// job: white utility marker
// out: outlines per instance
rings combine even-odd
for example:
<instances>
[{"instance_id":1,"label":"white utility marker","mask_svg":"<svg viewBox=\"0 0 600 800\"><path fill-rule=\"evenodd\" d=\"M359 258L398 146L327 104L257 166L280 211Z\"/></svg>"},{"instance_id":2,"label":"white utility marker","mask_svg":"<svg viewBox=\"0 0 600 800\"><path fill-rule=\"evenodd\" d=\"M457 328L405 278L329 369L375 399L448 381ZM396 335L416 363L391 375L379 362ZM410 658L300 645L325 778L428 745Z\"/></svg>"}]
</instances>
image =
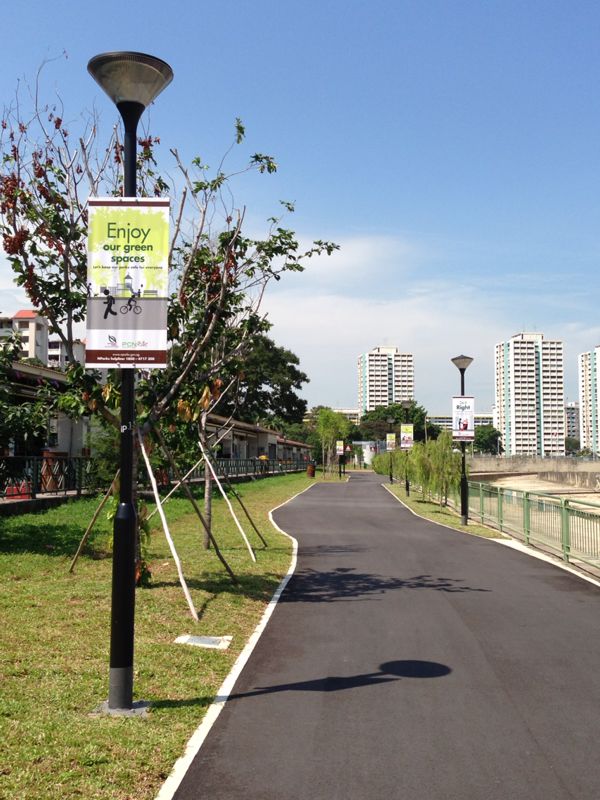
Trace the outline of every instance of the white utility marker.
<instances>
[{"instance_id":1,"label":"white utility marker","mask_svg":"<svg viewBox=\"0 0 600 800\"><path fill-rule=\"evenodd\" d=\"M223 650L228 648L232 640L233 636L222 636L218 637L204 636L182 635L175 640L175 643L184 644L211 649L216 649Z\"/></svg>"}]
</instances>

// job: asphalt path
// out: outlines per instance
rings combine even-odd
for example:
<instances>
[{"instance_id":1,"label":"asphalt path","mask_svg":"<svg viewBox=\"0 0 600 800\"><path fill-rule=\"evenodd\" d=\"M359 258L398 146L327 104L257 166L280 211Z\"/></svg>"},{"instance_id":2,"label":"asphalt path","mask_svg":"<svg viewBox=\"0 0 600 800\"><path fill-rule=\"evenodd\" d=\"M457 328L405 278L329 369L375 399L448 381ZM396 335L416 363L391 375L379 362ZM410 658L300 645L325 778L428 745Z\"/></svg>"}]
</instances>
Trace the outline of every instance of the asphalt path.
<instances>
[{"instance_id":1,"label":"asphalt path","mask_svg":"<svg viewBox=\"0 0 600 800\"><path fill-rule=\"evenodd\" d=\"M386 798L421 800L595 800L600 797L600 589L556 567L494 543L438 526L412 515L381 486L382 476L356 473L345 484L318 484L275 513L276 524L299 540L298 566L223 710L174 796L179 800L382 800Z\"/></svg>"}]
</instances>

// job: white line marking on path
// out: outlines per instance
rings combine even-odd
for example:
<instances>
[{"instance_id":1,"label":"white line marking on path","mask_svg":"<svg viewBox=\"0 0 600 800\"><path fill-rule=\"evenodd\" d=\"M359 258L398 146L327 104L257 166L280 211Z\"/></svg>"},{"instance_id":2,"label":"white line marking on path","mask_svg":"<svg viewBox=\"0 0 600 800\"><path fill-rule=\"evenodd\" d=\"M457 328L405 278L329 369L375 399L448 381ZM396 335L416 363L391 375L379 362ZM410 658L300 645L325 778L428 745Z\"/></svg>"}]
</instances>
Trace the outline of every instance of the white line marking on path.
<instances>
[{"instance_id":1,"label":"white line marking on path","mask_svg":"<svg viewBox=\"0 0 600 800\"><path fill-rule=\"evenodd\" d=\"M580 578L600 588L600 581L572 567L556 557L534 549L513 538L497 538L477 537L481 540L511 548L529 556L549 563ZM415 516L438 526L457 533L477 536L477 534L472 534L467 530L463 531L440 522L434 521L424 517L411 508L392 492L386 484L382 483L383 488L407 510ZM510 535L502 531L503 536L507 537Z\"/></svg>"},{"instance_id":2,"label":"white line marking on path","mask_svg":"<svg viewBox=\"0 0 600 800\"><path fill-rule=\"evenodd\" d=\"M269 516L270 521L276 530L291 540L292 544L292 560L287 573L282 580L265 610L261 619L244 648L239 655L229 673L222 684L213 702L209 707L202 721L187 743L184 753L176 762L171 773L162 786L155 800L171 800L221 712L237 680L266 626L287 584L295 571L297 560L298 543L296 539L280 528L274 521L272 516L274 512L314 486L314 483L305 489L270 511Z\"/></svg>"}]
</instances>

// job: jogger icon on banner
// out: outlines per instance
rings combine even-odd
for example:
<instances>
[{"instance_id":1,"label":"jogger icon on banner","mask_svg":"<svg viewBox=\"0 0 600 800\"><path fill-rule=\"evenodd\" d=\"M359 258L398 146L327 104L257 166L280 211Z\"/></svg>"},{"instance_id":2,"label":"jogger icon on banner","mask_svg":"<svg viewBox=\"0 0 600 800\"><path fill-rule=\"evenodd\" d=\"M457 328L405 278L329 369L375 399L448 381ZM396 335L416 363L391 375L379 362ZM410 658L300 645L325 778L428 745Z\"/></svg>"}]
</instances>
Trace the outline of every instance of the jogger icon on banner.
<instances>
[{"instance_id":1,"label":"jogger icon on banner","mask_svg":"<svg viewBox=\"0 0 600 800\"><path fill-rule=\"evenodd\" d=\"M113 306L116 302L114 296L113 298L108 289L104 289L102 293L106 296L106 300L104 301L104 305L106 305L106 309L104 313L104 319L107 320L109 313L116 316L117 312L113 310Z\"/></svg>"}]
</instances>

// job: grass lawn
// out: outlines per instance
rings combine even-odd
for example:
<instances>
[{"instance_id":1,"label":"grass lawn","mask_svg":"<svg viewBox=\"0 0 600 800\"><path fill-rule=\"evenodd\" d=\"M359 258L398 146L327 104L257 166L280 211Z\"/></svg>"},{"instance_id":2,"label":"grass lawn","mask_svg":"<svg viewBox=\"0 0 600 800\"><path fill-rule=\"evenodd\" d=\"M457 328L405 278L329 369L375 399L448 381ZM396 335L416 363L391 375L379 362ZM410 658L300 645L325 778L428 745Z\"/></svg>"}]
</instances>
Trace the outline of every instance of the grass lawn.
<instances>
[{"instance_id":1,"label":"grass lawn","mask_svg":"<svg viewBox=\"0 0 600 800\"><path fill-rule=\"evenodd\" d=\"M440 506L438 502L423 499L420 490L412 491L409 497L406 496L404 482L386 486L407 506L417 514L430 520L467 533L487 538L508 538L500 532L491 528L475 523L471 519L466 527L461 524L460 515L450 507Z\"/></svg>"},{"instance_id":2,"label":"grass lawn","mask_svg":"<svg viewBox=\"0 0 600 800\"><path fill-rule=\"evenodd\" d=\"M198 625L191 618L168 546L160 528L152 532L148 554L152 570L152 584L136 592L135 698L152 702L151 710L145 720L89 715L107 697L111 578L108 544L112 527L103 511L92 539L71 575L67 567L99 500L86 498L42 513L0 519L1 630L0 635L0 733L3 755L0 765L0 799L5 800L52 800L56 798L101 798L120 800L154 797L263 613L266 604L290 565L291 542L273 530L267 518L268 511L314 482L302 475L288 475L236 486L269 546L265 549L240 510L240 521L256 550L257 564L252 563L245 546L221 499L213 500L214 532L223 554L241 582L235 587L212 551L203 550L200 523L187 501L178 498L166 504L166 513L200 621ZM216 652L172 643L181 634L233 635L229 650Z\"/></svg>"}]
</instances>

